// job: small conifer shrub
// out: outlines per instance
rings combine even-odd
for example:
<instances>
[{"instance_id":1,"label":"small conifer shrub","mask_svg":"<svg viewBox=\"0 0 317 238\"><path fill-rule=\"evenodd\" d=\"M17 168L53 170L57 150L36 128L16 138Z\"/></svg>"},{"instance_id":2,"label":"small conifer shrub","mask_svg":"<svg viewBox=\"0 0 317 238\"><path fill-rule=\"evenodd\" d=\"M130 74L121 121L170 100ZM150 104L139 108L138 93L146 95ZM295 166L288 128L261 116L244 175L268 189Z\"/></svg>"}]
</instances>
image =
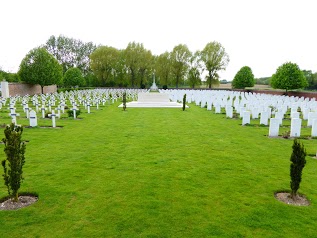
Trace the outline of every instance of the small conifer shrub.
<instances>
[{"instance_id":1,"label":"small conifer shrub","mask_svg":"<svg viewBox=\"0 0 317 238\"><path fill-rule=\"evenodd\" d=\"M2 160L2 164L4 171L3 177L5 184L7 187L9 196L12 196L14 202L18 202L18 193L21 184L23 180L23 171L22 169L25 162L25 158L24 156L26 148L25 143L21 141L22 131L23 133L23 127L17 126L12 123L11 125L7 125L4 131L5 136L2 140L5 146L4 151L6 155L6 159Z\"/></svg>"},{"instance_id":2,"label":"small conifer shrub","mask_svg":"<svg viewBox=\"0 0 317 238\"><path fill-rule=\"evenodd\" d=\"M183 99L183 107L182 108L184 112L186 105L186 94L184 94Z\"/></svg>"},{"instance_id":3,"label":"small conifer shrub","mask_svg":"<svg viewBox=\"0 0 317 238\"><path fill-rule=\"evenodd\" d=\"M291 190L291 197L294 201L297 195L297 192L300 186L302 175L302 171L306 163L306 158L305 160L306 155L306 151L303 144L301 144L295 139L292 147L293 151L291 155L290 162L291 160L290 170L290 174L291 180L290 184Z\"/></svg>"}]
</instances>

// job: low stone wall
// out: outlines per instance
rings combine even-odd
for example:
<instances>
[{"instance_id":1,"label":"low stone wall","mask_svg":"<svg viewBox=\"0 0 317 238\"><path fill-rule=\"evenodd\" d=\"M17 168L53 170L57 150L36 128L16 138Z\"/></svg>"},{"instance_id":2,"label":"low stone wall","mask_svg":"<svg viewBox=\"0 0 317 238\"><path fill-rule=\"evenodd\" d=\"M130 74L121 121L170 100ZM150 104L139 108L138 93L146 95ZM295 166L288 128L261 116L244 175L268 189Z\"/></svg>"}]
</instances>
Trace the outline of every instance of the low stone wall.
<instances>
[{"instance_id":1,"label":"low stone wall","mask_svg":"<svg viewBox=\"0 0 317 238\"><path fill-rule=\"evenodd\" d=\"M21 95L19 96L30 95L41 94L41 86L39 85L35 85L24 83L9 83L9 95L12 96ZM44 93L52 93L57 92L57 86L55 85L51 85L49 86L45 86L44 89Z\"/></svg>"}]
</instances>

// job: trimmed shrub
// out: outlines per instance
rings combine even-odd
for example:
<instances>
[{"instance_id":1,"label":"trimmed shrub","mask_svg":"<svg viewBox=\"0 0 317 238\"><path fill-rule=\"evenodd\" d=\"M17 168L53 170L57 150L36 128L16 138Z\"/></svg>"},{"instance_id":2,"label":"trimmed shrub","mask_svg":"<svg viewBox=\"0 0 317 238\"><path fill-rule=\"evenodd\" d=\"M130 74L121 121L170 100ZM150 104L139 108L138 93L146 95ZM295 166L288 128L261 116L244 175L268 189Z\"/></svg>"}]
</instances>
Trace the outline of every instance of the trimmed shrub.
<instances>
[{"instance_id":1,"label":"trimmed shrub","mask_svg":"<svg viewBox=\"0 0 317 238\"><path fill-rule=\"evenodd\" d=\"M183 99L183 108L182 106L183 112L185 110L186 106L186 94L184 94Z\"/></svg>"},{"instance_id":2,"label":"trimmed shrub","mask_svg":"<svg viewBox=\"0 0 317 238\"><path fill-rule=\"evenodd\" d=\"M292 147L293 151L290 159L291 163L290 168L290 174L291 180L290 184L291 190L291 195L292 199L295 199L297 195L297 192L300 186L302 174L302 171L306 163L306 158L305 160L306 152L306 151L303 144L301 144L295 139Z\"/></svg>"},{"instance_id":3,"label":"trimmed shrub","mask_svg":"<svg viewBox=\"0 0 317 238\"><path fill-rule=\"evenodd\" d=\"M21 140L22 133L23 131L23 127L17 126L13 124L6 126L5 131L4 129L5 138L2 139L5 145L4 151L6 155L6 159L2 160L2 165L4 169L4 173L3 175L5 183L7 187L9 196L12 196L14 201L17 202L18 200L18 191L23 180L23 171L22 169L25 162L25 158L24 156L26 148L25 144Z\"/></svg>"}]
</instances>

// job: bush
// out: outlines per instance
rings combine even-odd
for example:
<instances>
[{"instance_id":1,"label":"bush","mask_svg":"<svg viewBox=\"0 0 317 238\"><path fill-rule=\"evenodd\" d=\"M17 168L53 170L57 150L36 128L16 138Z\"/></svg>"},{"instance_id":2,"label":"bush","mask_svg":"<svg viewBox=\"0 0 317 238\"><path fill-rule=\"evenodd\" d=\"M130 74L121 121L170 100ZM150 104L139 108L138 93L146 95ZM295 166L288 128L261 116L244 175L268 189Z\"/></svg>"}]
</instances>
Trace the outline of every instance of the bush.
<instances>
[{"instance_id":1,"label":"bush","mask_svg":"<svg viewBox=\"0 0 317 238\"><path fill-rule=\"evenodd\" d=\"M270 82L272 87L276 89L285 89L287 94L287 90L298 89L303 88L307 86L308 84L304 74L300 69L298 65L294 63L289 62L282 65L277 69L275 74L272 75L271 82Z\"/></svg>"},{"instance_id":2,"label":"bush","mask_svg":"<svg viewBox=\"0 0 317 238\"><path fill-rule=\"evenodd\" d=\"M74 117L73 109L72 111L71 109L67 111L68 115L68 117ZM76 109L76 117L78 117L80 115L81 111L79 108L77 111Z\"/></svg>"},{"instance_id":3,"label":"bush","mask_svg":"<svg viewBox=\"0 0 317 238\"><path fill-rule=\"evenodd\" d=\"M238 71L234 78L232 82L232 87L238 89L243 89L246 87L253 87L255 82L254 76L250 67L246 66L244 66Z\"/></svg>"},{"instance_id":4,"label":"bush","mask_svg":"<svg viewBox=\"0 0 317 238\"><path fill-rule=\"evenodd\" d=\"M4 169L4 173L3 175L5 183L7 187L9 196L12 196L14 201L17 202L18 200L18 191L23 180L23 171L22 169L25 162L25 158L24 156L26 148L25 144L21 140L22 133L24 127L16 126L12 123L11 125L6 126L5 131L4 129L5 138L2 139L5 145L4 151L7 158L2 161L2 165Z\"/></svg>"},{"instance_id":5,"label":"bush","mask_svg":"<svg viewBox=\"0 0 317 238\"><path fill-rule=\"evenodd\" d=\"M183 107L182 108L184 112L186 105L186 94L184 94L183 99Z\"/></svg>"},{"instance_id":6,"label":"bush","mask_svg":"<svg viewBox=\"0 0 317 238\"><path fill-rule=\"evenodd\" d=\"M301 144L295 139L292 147L293 151L290 159L291 163L290 168L290 174L291 180L290 184L291 190L291 195L292 199L296 199L298 188L299 190L302 175L302 171L306 163L306 158L305 160L306 152L306 151L303 144Z\"/></svg>"}]
</instances>

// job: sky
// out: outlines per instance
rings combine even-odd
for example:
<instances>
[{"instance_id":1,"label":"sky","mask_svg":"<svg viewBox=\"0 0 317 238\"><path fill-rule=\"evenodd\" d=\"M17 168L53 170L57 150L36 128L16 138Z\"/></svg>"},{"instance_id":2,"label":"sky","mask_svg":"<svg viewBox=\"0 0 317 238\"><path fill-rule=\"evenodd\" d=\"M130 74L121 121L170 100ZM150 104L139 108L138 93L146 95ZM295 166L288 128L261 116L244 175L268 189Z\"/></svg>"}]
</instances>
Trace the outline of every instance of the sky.
<instances>
[{"instance_id":1,"label":"sky","mask_svg":"<svg viewBox=\"0 0 317 238\"><path fill-rule=\"evenodd\" d=\"M46 43L50 36L57 36L61 35L87 42L114 47L118 49L125 49L129 42L143 43L144 47L156 55L172 50L177 44L186 44L191 52L203 49L208 42L217 41L222 45L229 56L230 61L225 71L219 71L220 79L232 80L241 67L250 66L256 78L272 76L279 66L286 62L292 62L298 64L300 68L317 72L317 47L316 16L317 2L313 0L169 0L58 0L51 1L42 0L5 0L0 2L1 13L0 18L1 24L0 33L0 69L11 72L17 72L21 61L30 50Z\"/></svg>"}]
</instances>

